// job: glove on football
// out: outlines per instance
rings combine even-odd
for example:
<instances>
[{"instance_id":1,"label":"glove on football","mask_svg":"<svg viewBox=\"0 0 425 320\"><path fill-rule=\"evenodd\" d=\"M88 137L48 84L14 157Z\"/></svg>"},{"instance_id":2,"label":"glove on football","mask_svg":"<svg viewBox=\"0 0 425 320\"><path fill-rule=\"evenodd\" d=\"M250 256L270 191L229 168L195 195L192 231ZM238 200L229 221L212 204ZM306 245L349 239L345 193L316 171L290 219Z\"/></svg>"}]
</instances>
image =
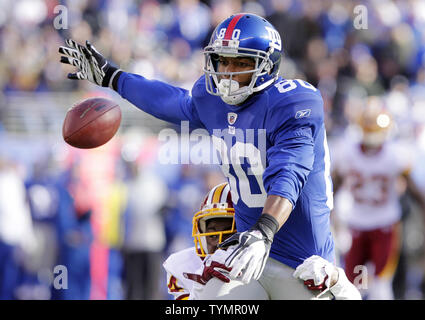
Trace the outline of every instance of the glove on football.
<instances>
[{"instance_id":1,"label":"glove on football","mask_svg":"<svg viewBox=\"0 0 425 320\"><path fill-rule=\"evenodd\" d=\"M59 53L66 55L61 57L60 62L65 64L69 64L77 67L79 71L75 73L69 73L67 77L74 80L81 80L86 79L93 83L103 87L109 87L116 90L116 84L118 77L118 75L123 71L113 65L109 62L91 45L89 41L86 41L86 46L82 46L73 40L69 39L65 41L67 46L59 46Z\"/></svg>"}]
</instances>

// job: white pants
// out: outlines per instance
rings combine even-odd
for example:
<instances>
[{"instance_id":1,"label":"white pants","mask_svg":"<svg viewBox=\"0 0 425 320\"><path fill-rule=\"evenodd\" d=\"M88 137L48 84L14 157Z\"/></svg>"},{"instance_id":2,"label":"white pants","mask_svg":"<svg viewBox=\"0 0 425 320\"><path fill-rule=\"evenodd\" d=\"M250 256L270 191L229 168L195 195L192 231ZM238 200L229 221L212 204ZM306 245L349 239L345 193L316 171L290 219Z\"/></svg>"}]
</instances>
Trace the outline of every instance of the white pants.
<instances>
[{"instance_id":1,"label":"white pants","mask_svg":"<svg viewBox=\"0 0 425 320\"><path fill-rule=\"evenodd\" d=\"M269 257L262 274L259 280L252 280L247 284L242 283L241 281L233 280L227 283L215 278L208 281L199 297L200 300L211 300L215 299L224 300L305 300L315 298L315 292L307 289L302 280L293 277L294 269L274 259Z\"/></svg>"}]
</instances>

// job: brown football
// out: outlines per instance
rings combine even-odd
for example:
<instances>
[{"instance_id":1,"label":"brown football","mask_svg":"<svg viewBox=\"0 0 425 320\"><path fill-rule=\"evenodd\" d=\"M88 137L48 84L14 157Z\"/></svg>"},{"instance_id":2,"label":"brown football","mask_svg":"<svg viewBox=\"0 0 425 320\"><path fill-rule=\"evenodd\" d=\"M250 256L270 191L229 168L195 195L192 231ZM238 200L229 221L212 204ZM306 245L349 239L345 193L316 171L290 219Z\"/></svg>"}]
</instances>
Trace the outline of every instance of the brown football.
<instances>
[{"instance_id":1,"label":"brown football","mask_svg":"<svg viewBox=\"0 0 425 320\"><path fill-rule=\"evenodd\" d=\"M70 145L77 148L86 149L99 147L109 141L115 134L120 127L121 119L121 111L119 105L115 102L111 100L103 98L90 98L78 103L68 110L63 125L62 132L64 140Z\"/></svg>"}]
</instances>

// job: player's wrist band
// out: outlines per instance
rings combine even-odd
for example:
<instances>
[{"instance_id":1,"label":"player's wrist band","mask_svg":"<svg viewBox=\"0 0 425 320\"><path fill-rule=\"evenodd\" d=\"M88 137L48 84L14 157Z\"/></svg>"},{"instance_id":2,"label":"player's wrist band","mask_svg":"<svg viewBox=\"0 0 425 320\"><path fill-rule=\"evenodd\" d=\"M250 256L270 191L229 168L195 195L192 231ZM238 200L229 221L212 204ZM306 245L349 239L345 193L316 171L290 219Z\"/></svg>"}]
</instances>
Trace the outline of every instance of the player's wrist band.
<instances>
[{"instance_id":1,"label":"player's wrist band","mask_svg":"<svg viewBox=\"0 0 425 320\"><path fill-rule=\"evenodd\" d=\"M120 69L116 69L112 75L108 86L114 90L117 91L118 87L118 81L119 77L123 71Z\"/></svg>"},{"instance_id":2,"label":"player's wrist band","mask_svg":"<svg viewBox=\"0 0 425 320\"><path fill-rule=\"evenodd\" d=\"M119 77L122 72L122 70L118 68L111 66L106 70L105 78L104 83L106 79L106 83L101 84L110 88L111 88L116 91L117 91L118 85L118 81Z\"/></svg>"},{"instance_id":3,"label":"player's wrist band","mask_svg":"<svg viewBox=\"0 0 425 320\"><path fill-rule=\"evenodd\" d=\"M267 213L263 213L258 220L254 226L254 228L259 230L264 234L262 235L266 236L269 241L272 242L275 234L279 229L279 224L277 220L274 217Z\"/></svg>"}]
</instances>

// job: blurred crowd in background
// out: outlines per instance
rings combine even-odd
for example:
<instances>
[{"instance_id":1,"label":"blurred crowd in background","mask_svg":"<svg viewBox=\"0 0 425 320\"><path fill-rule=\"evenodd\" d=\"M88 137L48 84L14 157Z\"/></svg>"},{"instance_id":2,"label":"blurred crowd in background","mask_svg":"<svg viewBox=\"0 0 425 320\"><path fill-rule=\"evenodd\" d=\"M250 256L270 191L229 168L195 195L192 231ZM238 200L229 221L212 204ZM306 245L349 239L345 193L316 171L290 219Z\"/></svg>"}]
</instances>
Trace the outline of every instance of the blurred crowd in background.
<instances>
[{"instance_id":1,"label":"blurred crowd in background","mask_svg":"<svg viewBox=\"0 0 425 320\"><path fill-rule=\"evenodd\" d=\"M351 126L359 107L370 94L383 96L396 124L394 138L408 142L416 148L418 161L413 173L425 193L425 166L419 165L425 154L425 3L420 0L382 0L378 1L330 0L266 0L254 1L232 0L79 0L69 1L47 0L0 0L0 299L167 299L165 277L161 264L170 253L193 245L191 219L209 188L224 180L217 165L165 165L158 162L157 153L160 143L157 138L157 130L149 130L133 125L123 126L111 143L90 151L71 148L61 140L61 118L50 109L44 112L40 98L50 94L67 98L70 104L56 106L62 116L77 96L105 95L121 101L119 97L86 81L67 81L66 76L73 68L60 65L58 47L69 37L83 44L87 39L110 60L126 71L167 82L188 89L202 75L203 59L202 48L206 45L215 26L235 12L251 12L265 17L279 30L283 41L284 56L281 71L282 77L304 79L320 89L325 103L327 133L331 142ZM416 222L408 195L403 195L406 224L410 228L405 240L405 268L396 280L396 299L424 299L425 291L421 286L424 268L423 257L424 237ZM11 103L21 96L26 106L19 114L25 124L41 113L47 114L46 133L34 135L30 127L22 128L10 127ZM355 7L361 5L367 9L367 29L356 28L353 22L356 17ZM54 28L59 13L58 8L66 8L66 29ZM66 266L65 271L54 266Z\"/></svg>"}]
</instances>

